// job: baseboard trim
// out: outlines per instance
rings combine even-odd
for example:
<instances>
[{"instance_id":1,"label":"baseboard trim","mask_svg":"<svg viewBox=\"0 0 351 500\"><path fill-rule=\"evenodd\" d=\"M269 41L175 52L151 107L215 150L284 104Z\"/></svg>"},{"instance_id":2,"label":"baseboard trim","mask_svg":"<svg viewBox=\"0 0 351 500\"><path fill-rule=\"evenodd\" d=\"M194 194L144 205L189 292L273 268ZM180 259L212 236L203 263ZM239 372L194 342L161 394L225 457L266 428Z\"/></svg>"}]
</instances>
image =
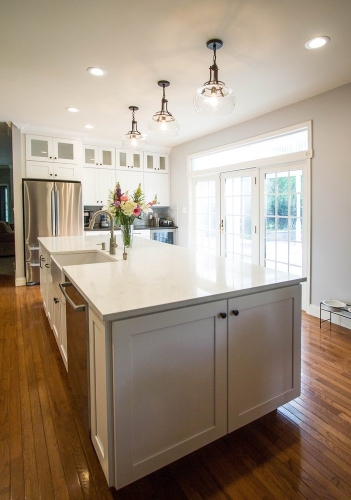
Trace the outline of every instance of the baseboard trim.
<instances>
[{"instance_id":1,"label":"baseboard trim","mask_svg":"<svg viewBox=\"0 0 351 500\"><path fill-rule=\"evenodd\" d=\"M345 318L335 314L331 314L331 323L337 325L342 326L346 328L351 329L351 320L347 318ZM318 318L320 317L320 309L318 304L318 306L316 305L310 304L308 310L309 308L309 314L310 314ZM325 311L322 311L322 319L324 320L329 319L329 313Z\"/></svg>"},{"instance_id":2,"label":"baseboard trim","mask_svg":"<svg viewBox=\"0 0 351 500\"><path fill-rule=\"evenodd\" d=\"M15 278L15 286L25 286L26 284L26 279L25 277L21 277L19 278Z\"/></svg>"}]
</instances>

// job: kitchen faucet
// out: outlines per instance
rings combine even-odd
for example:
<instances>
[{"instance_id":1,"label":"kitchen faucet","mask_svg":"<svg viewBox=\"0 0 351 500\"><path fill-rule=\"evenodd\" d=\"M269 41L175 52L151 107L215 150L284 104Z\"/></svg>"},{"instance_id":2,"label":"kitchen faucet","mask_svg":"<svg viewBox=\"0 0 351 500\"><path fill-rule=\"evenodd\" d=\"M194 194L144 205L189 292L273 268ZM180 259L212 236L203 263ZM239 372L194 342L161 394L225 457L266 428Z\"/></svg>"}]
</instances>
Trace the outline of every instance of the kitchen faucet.
<instances>
[{"instance_id":1,"label":"kitchen faucet","mask_svg":"<svg viewBox=\"0 0 351 500\"><path fill-rule=\"evenodd\" d=\"M89 224L88 229L93 229L96 217L101 214L106 214L109 216L111 224L111 228L110 247L109 252L112 256L116 254L116 246L117 248L116 238L114 234L114 220L112 214L106 210L97 210L93 215L91 219Z\"/></svg>"}]
</instances>

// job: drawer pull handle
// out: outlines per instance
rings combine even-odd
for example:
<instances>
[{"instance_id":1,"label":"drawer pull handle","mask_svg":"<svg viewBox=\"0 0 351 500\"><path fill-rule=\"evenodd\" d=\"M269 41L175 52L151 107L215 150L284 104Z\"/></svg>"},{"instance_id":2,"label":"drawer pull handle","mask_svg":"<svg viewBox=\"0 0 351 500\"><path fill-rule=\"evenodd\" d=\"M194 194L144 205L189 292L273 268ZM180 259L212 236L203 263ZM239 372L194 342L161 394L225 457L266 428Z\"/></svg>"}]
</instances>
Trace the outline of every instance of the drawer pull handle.
<instances>
[{"instance_id":1,"label":"drawer pull handle","mask_svg":"<svg viewBox=\"0 0 351 500\"><path fill-rule=\"evenodd\" d=\"M239 315L239 311L237 310L233 310L233 312L234 316L238 316Z\"/></svg>"},{"instance_id":2,"label":"drawer pull handle","mask_svg":"<svg viewBox=\"0 0 351 500\"><path fill-rule=\"evenodd\" d=\"M224 319L227 317L227 314L223 312L221 314L220 312L220 317Z\"/></svg>"}]
</instances>

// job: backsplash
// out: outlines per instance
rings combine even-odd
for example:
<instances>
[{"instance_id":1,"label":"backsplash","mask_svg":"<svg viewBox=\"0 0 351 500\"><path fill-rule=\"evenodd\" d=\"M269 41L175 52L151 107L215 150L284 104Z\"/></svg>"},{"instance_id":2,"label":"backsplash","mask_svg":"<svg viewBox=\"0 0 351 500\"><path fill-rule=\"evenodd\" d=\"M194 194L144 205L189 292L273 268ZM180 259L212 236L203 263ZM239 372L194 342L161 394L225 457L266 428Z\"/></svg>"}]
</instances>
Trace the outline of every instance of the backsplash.
<instances>
[{"instance_id":1,"label":"backsplash","mask_svg":"<svg viewBox=\"0 0 351 500\"><path fill-rule=\"evenodd\" d=\"M173 226L177 226L178 215L178 211L177 206L167 207L156 207L158 206L152 208L153 211L152 214L142 214L141 219L135 219L134 224L135 227L146 226L154 226L153 221L150 217L150 215L154 218L163 218L168 219L173 221ZM100 206L84 206L84 210L88 210L94 212L99 211L102 207ZM96 228L100 227L100 215L96 219L94 227Z\"/></svg>"}]
</instances>

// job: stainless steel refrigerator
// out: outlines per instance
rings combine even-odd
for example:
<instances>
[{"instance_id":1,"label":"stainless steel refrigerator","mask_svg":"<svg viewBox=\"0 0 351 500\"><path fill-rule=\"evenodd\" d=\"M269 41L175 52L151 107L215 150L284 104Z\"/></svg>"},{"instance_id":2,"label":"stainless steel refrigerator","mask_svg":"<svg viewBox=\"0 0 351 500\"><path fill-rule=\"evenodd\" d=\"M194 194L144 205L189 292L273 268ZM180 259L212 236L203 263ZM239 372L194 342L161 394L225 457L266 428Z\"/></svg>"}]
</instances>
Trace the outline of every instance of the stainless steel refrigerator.
<instances>
[{"instance_id":1,"label":"stainless steel refrigerator","mask_svg":"<svg viewBox=\"0 0 351 500\"><path fill-rule=\"evenodd\" d=\"M24 226L24 234L26 277L27 285L40 283L40 262L38 237L51 236L65 236L82 235L84 230L83 217L82 194L82 187L80 182L68 182L64 181L58 182L23 179L23 188Z\"/></svg>"}]
</instances>

